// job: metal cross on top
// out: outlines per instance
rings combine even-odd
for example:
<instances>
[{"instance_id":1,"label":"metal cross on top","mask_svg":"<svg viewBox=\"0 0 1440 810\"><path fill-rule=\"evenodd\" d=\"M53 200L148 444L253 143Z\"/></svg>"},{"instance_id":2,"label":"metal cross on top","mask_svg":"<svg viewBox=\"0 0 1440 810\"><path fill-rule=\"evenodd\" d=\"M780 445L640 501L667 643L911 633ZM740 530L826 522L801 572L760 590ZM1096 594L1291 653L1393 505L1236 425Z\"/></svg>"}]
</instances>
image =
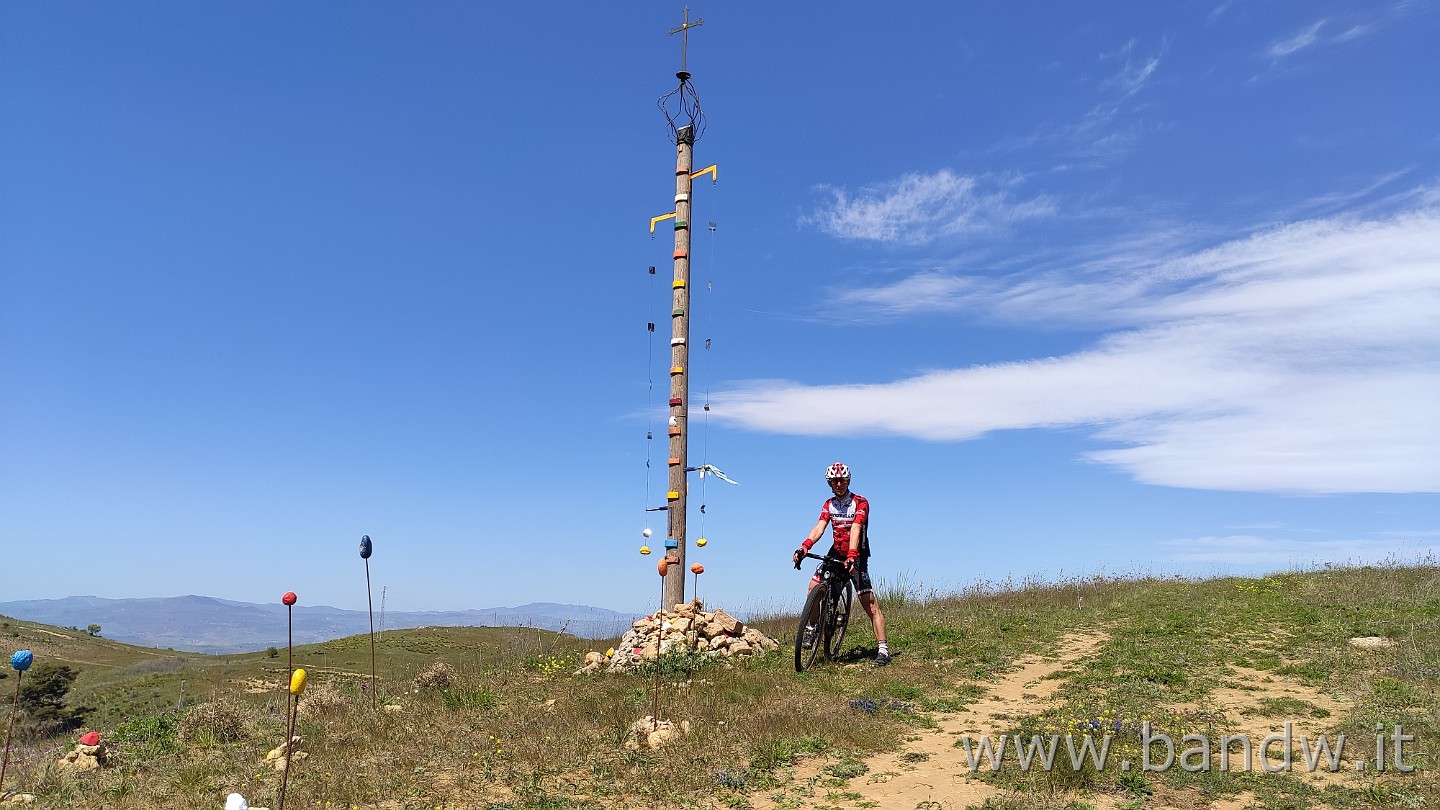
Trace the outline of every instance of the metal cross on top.
<instances>
[{"instance_id":1,"label":"metal cross on top","mask_svg":"<svg viewBox=\"0 0 1440 810\"><path fill-rule=\"evenodd\" d=\"M703 24L703 19L698 19L692 23L688 19L689 9L687 5L683 10L684 15L682 25L669 31L670 36L678 33L682 34L682 72L686 72L686 56L688 48L688 31L690 28L697 27Z\"/></svg>"}]
</instances>

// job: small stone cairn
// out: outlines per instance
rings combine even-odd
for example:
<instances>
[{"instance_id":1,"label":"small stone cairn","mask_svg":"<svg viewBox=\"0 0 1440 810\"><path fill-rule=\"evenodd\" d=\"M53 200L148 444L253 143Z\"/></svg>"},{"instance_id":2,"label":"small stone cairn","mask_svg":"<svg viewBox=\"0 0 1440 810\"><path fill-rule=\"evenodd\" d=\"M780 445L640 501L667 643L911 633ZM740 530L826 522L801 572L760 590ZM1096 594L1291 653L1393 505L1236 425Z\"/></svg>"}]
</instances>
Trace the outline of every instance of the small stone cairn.
<instances>
[{"instance_id":1,"label":"small stone cairn","mask_svg":"<svg viewBox=\"0 0 1440 810\"><path fill-rule=\"evenodd\" d=\"M780 643L753 628L749 628L721 608L709 613L703 610L703 603L697 599L688 604L675 605L672 611L662 611L635 621L611 653L590 652L586 654L583 665L575 674L586 674L604 671L613 673L636 669L648 661L652 661L677 646L714 658L761 655L778 648Z\"/></svg>"},{"instance_id":2,"label":"small stone cairn","mask_svg":"<svg viewBox=\"0 0 1440 810\"><path fill-rule=\"evenodd\" d=\"M284 772L292 760L298 762L309 757L308 753L299 749L303 739L298 735L293 735L288 746L283 742L267 753L265 759L277 772Z\"/></svg>"},{"instance_id":3,"label":"small stone cairn","mask_svg":"<svg viewBox=\"0 0 1440 810\"><path fill-rule=\"evenodd\" d=\"M655 750L690 733L691 726L688 720L682 720L677 724L669 720L658 720L648 715L633 723L630 729L624 747L628 751Z\"/></svg>"},{"instance_id":4,"label":"small stone cairn","mask_svg":"<svg viewBox=\"0 0 1440 810\"><path fill-rule=\"evenodd\" d=\"M83 771L97 770L108 765L108 749L97 732L90 732L83 736L71 751L67 753L58 761L57 765L62 768Z\"/></svg>"}]
</instances>

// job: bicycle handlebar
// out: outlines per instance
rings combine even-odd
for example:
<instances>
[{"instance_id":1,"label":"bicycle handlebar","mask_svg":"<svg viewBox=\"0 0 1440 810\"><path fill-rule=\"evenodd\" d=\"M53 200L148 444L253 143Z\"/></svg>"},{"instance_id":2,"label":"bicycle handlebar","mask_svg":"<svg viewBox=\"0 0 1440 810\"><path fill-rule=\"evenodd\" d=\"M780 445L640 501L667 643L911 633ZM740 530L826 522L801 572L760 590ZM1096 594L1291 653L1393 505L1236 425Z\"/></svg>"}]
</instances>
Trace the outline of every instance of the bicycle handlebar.
<instances>
[{"instance_id":1,"label":"bicycle handlebar","mask_svg":"<svg viewBox=\"0 0 1440 810\"><path fill-rule=\"evenodd\" d=\"M794 567L797 571L801 569L802 561L807 558L823 561L829 560L843 567L845 562L834 558L823 555L818 555L811 552L805 552L801 558L794 560Z\"/></svg>"}]
</instances>

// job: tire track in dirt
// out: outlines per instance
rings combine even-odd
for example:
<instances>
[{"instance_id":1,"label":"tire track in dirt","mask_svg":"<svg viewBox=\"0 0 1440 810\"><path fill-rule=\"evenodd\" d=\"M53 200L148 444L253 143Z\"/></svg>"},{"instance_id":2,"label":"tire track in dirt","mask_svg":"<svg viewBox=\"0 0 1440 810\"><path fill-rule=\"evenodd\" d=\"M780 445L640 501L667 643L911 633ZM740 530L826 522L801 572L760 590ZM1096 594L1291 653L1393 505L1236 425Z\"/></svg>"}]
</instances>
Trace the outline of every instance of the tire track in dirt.
<instances>
[{"instance_id":1,"label":"tire track in dirt","mask_svg":"<svg viewBox=\"0 0 1440 810\"><path fill-rule=\"evenodd\" d=\"M960 712L934 715L938 728L917 730L900 749L865 759L868 771L831 796L825 796L824 757L809 761L797 768L794 780L783 790L750 797L755 810L824 805L883 810L961 810L1004 792L971 775L967 754L955 744L964 734L977 741L982 736L996 737L1010 728L1014 716L1034 713L1049 704L1064 681L1055 675L1097 651L1110 637L1100 630L1065 635L1056 643L1053 655L1024 656L979 699ZM1206 705L1232 717L1227 733L1241 734L1257 742L1282 729L1282 721L1265 710L1266 702L1281 699L1300 701L1292 708L1315 707L1315 715L1292 719L1295 736L1320 734L1351 707L1348 700L1302 684L1296 679L1233 664L1221 684L1211 693ZM1233 810L1254 806L1256 795L1250 792L1207 800L1199 795L1171 788L1161 783L1144 806L1158 810L1198 808ZM1349 758L1341 772L1291 770L1290 775L1321 789L1328 785L1363 786L1365 775L1353 772ZM1115 810L1123 795L1087 795L1084 800L1099 810ZM1266 776L1257 753L1252 759L1252 771ZM1236 766L1243 770L1245 760L1241 755ZM1197 709L1195 705L1180 705L1182 709Z\"/></svg>"},{"instance_id":2,"label":"tire track in dirt","mask_svg":"<svg viewBox=\"0 0 1440 810\"><path fill-rule=\"evenodd\" d=\"M860 797L847 799L850 805L881 810L958 810L1000 794L1000 790L970 775L966 753L954 745L961 736L998 735L1009 728L1006 716L1032 711L1051 699L1062 681L1051 676L1097 649L1108 637L1099 632L1090 631L1069 634L1057 641L1055 656L1025 656L978 700L961 711L935 716L939 728L918 730L899 751L877 755L866 760L869 771L865 776L854 779L843 791ZM798 768L794 784L809 785L819 780L824 762L809 762ZM756 810L772 810L781 805L773 800L773 793L751 797ZM815 803L801 800L804 807Z\"/></svg>"}]
</instances>

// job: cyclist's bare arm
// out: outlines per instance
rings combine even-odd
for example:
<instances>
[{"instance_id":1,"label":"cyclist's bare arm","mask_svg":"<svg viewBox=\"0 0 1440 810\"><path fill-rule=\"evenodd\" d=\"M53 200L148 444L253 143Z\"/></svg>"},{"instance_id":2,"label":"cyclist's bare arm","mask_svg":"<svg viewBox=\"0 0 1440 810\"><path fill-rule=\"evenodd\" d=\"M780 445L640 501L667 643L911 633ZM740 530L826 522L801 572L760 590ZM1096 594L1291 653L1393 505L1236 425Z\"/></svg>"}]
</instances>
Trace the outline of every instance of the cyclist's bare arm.
<instances>
[{"instance_id":1,"label":"cyclist's bare arm","mask_svg":"<svg viewBox=\"0 0 1440 810\"><path fill-rule=\"evenodd\" d=\"M803 545L799 548L797 548L793 558L794 563L798 566L803 558L805 551L812 546L822 537L828 521L823 518L818 520L815 526L809 533Z\"/></svg>"},{"instance_id":2,"label":"cyclist's bare arm","mask_svg":"<svg viewBox=\"0 0 1440 810\"><path fill-rule=\"evenodd\" d=\"M808 544L812 545L818 541L823 535L828 522L827 520L823 518L817 521L816 525L812 528L807 537Z\"/></svg>"}]
</instances>

